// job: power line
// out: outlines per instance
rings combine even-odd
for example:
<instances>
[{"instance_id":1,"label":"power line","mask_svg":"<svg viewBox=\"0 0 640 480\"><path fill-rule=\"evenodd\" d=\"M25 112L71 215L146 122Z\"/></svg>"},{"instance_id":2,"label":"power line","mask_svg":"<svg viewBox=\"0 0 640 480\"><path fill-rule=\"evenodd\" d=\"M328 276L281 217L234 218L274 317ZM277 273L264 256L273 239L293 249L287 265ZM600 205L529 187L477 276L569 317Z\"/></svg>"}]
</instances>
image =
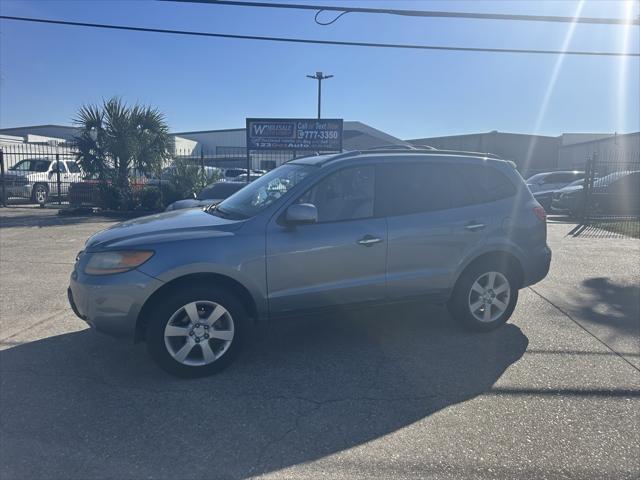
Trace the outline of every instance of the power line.
<instances>
[{"instance_id":1,"label":"power line","mask_svg":"<svg viewBox=\"0 0 640 480\"><path fill-rule=\"evenodd\" d=\"M640 57L640 53L626 52L569 51L530 49L514 49L467 47L441 46L414 44L404 44L361 42L280 37L230 34L181 30L164 29L105 24L88 23L25 17L21 17L0 15L0 19L14 21L71 26L105 29L181 35L261 41L306 44L383 48L446 51L527 54L570 55L620 57Z\"/></svg>"},{"instance_id":2,"label":"power line","mask_svg":"<svg viewBox=\"0 0 640 480\"><path fill-rule=\"evenodd\" d=\"M546 16L535 15L501 14L458 12L390 9L382 8L354 7L301 4L292 4L231 0L159 0L184 3L194 3L248 7L276 8L287 9L310 10L319 11L316 16L323 11L329 11L342 12L339 17L347 13L359 13L382 14L417 17L463 18L472 19L524 21L597 24L614 25L640 25L640 19L586 17ZM319 24L325 25L333 23L337 18L331 22Z\"/></svg>"}]
</instances>

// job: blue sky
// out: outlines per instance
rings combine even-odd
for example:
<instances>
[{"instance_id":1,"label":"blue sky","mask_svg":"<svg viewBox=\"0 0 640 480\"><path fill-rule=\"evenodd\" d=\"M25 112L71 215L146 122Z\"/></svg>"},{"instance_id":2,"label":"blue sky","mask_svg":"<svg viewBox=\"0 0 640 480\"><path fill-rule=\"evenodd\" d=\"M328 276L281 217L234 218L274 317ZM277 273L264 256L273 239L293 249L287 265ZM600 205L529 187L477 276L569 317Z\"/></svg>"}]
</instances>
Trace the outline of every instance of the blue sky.
<instances>
[{"instance_id":1,"label":"blue sky","mask_svg":"<svg viewBox=\"0 0 640 480\"><path fill-rule=\"evenodd\" d=\"M362 121L403 139L494 130L555 135L565 132L627 132L640 130L640 59L634 58L582 57L410 51L288 44L111 31L1 21L0 26L0 127L55 123L70 124L77 107L119 94L125 101L153 104L164 112L173 131L242 127L245 117L313 117L316 113L316 82L304 77L319 70L336 76L323 83L323 116ZM627 38L627 50L640 51L640 28L578 24L568 39L570 24L410 18L350 13L331 26L321 27L313 23L313 12L185 4L150 1L0 1L2 15L29 16L67 20L230 33L441 45L552 49L621 51ZM581 4L574 1L348 1L316 0L307 3L483 12L573 16ZM623 17L627 8L623 1L586 1L581 8L582 16ZM634 18L640 14L638 1L630 4Z\"/></svg>"}]
</instances>

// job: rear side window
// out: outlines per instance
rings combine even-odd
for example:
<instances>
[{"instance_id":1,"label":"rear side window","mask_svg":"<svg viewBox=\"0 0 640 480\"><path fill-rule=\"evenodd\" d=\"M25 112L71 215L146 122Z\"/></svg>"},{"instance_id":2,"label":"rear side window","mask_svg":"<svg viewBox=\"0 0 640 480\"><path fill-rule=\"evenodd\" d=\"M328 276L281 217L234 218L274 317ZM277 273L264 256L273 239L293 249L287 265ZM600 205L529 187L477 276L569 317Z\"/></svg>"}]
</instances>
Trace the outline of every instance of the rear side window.
<instances>
[{"instance_id":1,"label":"rear side window","mask_svg":"<svg viewBox=\"0 0 640 480\"><path fill-rule=\"evenodd\" d=\"M380 187L383 192L378 208L382 215L392 216L434 211L459 207L471 204L474 200L469 190L453 165L433 162L422 162L420 163L407 163L381 166L382 172L379 181Z\"/></svg>"},{"instance_id":2,"label":"rear side window","mask_svg":"<svg viewBox=\"0 0 640 480\"><path fill-rule=\"evenodd\" d=\"M462 164L457 166L457 168L473 196L474 203L486 203L503 199L516 195L516 188L510 180L501 172L493 167L481 165Z\"/></svg>"}]
</instances>

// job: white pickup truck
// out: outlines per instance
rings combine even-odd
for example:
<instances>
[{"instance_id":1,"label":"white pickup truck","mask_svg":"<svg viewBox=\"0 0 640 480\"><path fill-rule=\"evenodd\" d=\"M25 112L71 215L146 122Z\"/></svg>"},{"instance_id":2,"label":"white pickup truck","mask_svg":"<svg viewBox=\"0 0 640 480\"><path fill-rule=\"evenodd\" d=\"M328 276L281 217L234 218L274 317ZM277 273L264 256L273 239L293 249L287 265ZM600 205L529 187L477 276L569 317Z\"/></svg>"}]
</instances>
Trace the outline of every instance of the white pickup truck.
<instances>
[{"instance_id":1,"label":"white pickup truck","mask_svg":"<svg viewBox=\"0 0 640 480\"><path fill-rule=\"evenodd\" d=\"M13 192L14 195L24 198L28 198L37 203L44 204L50 196L58 196L62 197L67 195L70 184L82 181L83 175L82 171L76 162L72 160L58 160L45 157L43 158L32 158L22 160L9 169L17 174L23 175L27 179L26 184L20 186L20 192Z\"/></svg>"}]
</instances>

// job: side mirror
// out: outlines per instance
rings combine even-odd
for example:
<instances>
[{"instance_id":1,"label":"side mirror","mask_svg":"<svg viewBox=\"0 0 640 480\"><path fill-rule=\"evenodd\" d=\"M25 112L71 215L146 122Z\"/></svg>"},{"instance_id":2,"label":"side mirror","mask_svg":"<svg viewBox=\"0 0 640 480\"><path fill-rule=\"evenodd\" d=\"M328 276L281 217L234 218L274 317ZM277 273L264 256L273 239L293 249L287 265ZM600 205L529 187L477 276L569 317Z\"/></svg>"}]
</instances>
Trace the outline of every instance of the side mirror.
<instances>
[{"instance_id":1,"label":"side mirror","mask_svg":"<svg viewBox=\"0 0 640 480\"><path fill-rule=\"evenodd\" d=\"M316 206L312 204L304 203L306 204L294 204L288 207L285 217L286 223L290 225L318 223L318 214Z\"/></svg>"}]
</instances>

